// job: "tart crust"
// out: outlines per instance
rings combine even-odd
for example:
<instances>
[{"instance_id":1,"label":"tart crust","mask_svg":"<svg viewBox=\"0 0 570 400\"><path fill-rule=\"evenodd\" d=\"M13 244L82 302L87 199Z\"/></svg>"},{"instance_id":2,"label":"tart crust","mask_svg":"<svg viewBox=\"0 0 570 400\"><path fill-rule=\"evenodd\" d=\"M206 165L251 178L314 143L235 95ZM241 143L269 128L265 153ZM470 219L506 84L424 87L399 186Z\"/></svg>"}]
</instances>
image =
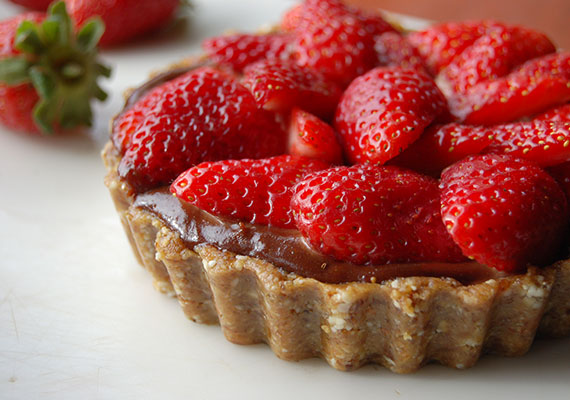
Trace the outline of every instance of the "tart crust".
<instances>
[{"instance_id":1,"label":"tart crust","mask_svg":"<svg viewBox=\"0 0 570 400\"><path fill-rule=\"evenodd\" d=\"M186 316L193 321L208 324L219 323L228 341L240 344L268 343L278 357L288 360L299 360L311 357L321 357L338 370L351 370L368 363L377 363L397 373L411 373L432 360L456 368L469 368L484 352L507 356L518 356L527 352L537 334L560 337L570 335L570 260L561 261L545 268L529 268L527 273L488 280L484 282L465 285L451 278L416 277L398 278L378 283L360 283L330 284L284 272L266 261L222 250L204 242L190 249L178 235L151 213L133 205L136 196L127 184L119 179L116 171L119 156L110 141L102 153L108 172L105 180L137 259L153 276L155 287L165 294L176 296Z\"/></svg>"}]
</instances>

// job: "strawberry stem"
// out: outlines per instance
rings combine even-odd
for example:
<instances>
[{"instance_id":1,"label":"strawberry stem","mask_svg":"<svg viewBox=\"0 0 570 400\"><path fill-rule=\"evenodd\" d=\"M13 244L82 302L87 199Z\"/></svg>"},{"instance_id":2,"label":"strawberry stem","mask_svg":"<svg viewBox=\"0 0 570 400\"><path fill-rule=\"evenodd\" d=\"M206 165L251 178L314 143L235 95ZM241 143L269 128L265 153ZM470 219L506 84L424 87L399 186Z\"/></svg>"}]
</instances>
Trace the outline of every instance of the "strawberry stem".
<instances>
[{"instance_id":1,"label":"strawberry stem","mask_svg":"<svg viewBox=\"0 0 570 400\"><path fill-rule=\"evenodd\" d=\"M107 98L107 94L100 87L97 82L100 77L110 77L111 69L97 61L97 44L104 31L104 25L100 18L94 18L87 21L76 31L66 10L64 1L52 4L45 19L40 25L26 20L18 27L14 41L15 47L23 54L0 60L0 81L9 85L28 83L32 84L38 93L39 99L34 110L34 119L38 127L45 133L52 133L56 126L66 129L81 126L92 126L92 113L90 103L91 98L103 101Z\"/></svg>"}]
</instances>

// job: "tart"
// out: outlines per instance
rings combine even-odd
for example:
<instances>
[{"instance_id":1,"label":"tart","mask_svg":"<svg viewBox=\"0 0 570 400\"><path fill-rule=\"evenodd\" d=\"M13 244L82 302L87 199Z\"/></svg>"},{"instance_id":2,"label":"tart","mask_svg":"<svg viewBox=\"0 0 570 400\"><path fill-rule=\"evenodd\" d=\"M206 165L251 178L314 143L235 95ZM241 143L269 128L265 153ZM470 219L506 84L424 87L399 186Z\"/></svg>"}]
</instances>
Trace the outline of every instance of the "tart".
<instances>
[{"instance_id":1,"label":"tart","mask_svg":"<svg viewBox=\"0 0 570 400\"><path fill-rule=\"evenodd\" d=\"M378 363L397 373L409 373L432 361L456 368L470 368L483 353L519 356L528 350L537 334L558 337L570 335L570 263L562 244L566 237L566 219L560 223L551 216L555 246L540 258L512 262L512 258L483 264L481 256L455 244L447 237L442 252L425 254L407 246L403 254L355 257L318 245L301 226L299 207L294 220L281 223L246 214L257 205L245 207L246 216L219 212L192 203L194 197L180 194L192 184L178 176L190 167L188 174L198 176L192 168L211 168L226 158L249 159L229 162L242 168L244 163L255 168L261 164L252 158L271 159L279 153L281 137L264 139L263 132L271 125L278 132L299 105L324 121L332 121L331 106L337 132L350 123L335 107L367 107L346 97L363 74L387 74L413 75L413 83L430 74L437 75L458 129L469 130L468 142L482 143L489 128L460 126L458 121L481 120L492 102L473 104L448 87L464 78L457 69L441 67L442 57L433 60L426 56L426 38L435 33L428 30L406 38L378 17L365 16L334 1L307 1L286 15L280 31L259 35L247 35L214 39L206 44L207 56L187 59L159 74L129 94L124 110L114 119L112 137L102 154L108 172L105 180L136 258L151 274L158 291L177 298L187 317L195 322L220 325L227 339L238 344L268 343L278 357L288 360L320 357L339 370L351 370L368 363ZM183 78L199 70L183 88L199 92L208 80L216 81L227 74L248 81L262 114L253 107L249 119L222 119L228 130L246 128L255 139L255 145L236 132L237 140L245 143L238 154L232 153L235 137L219 136L214 158L209 147L195 141L183 158L189 165L179 168L179 157L166 158L176 174L146 160L145 169L132 172L133 145L144 146L152 141L143 135L160 122L144 123L146 116L188 99L177 97ZM311 26L302 13L317 12L316 22L337 17L360 25L375 38L375 50L384 49L381 70L366 68L367 55L346 47L354 61L349 68L335 68L336 64L310 58L311 51L293 47L308 43L305 34L323 28ZM245 43L254 43L256 58L287 57L292 45L296 55L290 63L309 69L302 77L288 70L286 76L299 84L286 94L257 90L255 85L275 78L279 66L259 60L251 67L242 60L253 55ZM381 156L369 149L346 148L352 138L342 140L345 161L354 167L336 167L332 173L344 173L345 168L375 169L377 164L394 163L408 167L405 153L384 151ZM447 112L435 112L437 101L429 99L430 115L410 108L408 116L417 117L418 135L399 147L413 149L416 144L451 128L434 124L452 120ZM493 38L505 25L488 22L461 25L474 37ZM305 175L298 173L294 196L299 196L304 183L331 167L304 161ZM229 104L238 98L243 110L250 106L242 89L229 82L224 100ZM442 232L433 242L443 242L442 235L455 235L450 220L437 219L433 223ZM227 50L233 40L241 40L244 57L235 59ZM550 52L545 44L524 53L528 60ZM455 59L444 61L468 69L457 57L472 50L467 43L460 43L464 48ZM530 129L518 121L516 126L494 127L495 132ZM344 38L364 40L365 34L348 30ZM462 153L448 164L474 161ZM183 123L192 127L203 122L193 115ZM397 167L377 167L396 172L399 178L407 173ZM455 179L451 165L440 181ZM517 27L507 33L523 36L529 33ZM169 85L170 99L156 89ZM493 156L489 158L510 163L510 156ZM437 186L436 179L422 176L421 181ZM520 117L503 109L509 122ZM563 198L562 189L556 184L554 197ZM559 215L567 219L566 199ZM538 175L543 179L544 171L533 163ZM442 160L436 148L429 156ZM435 28L447 32L456 32L448 26ZM537 111L552 105L543 103ZM508 141L503 137L501 152ZM302 25L302 34L293 29ZM154 95L162 99L152 104Z\"/></svg>"}]
</instances>

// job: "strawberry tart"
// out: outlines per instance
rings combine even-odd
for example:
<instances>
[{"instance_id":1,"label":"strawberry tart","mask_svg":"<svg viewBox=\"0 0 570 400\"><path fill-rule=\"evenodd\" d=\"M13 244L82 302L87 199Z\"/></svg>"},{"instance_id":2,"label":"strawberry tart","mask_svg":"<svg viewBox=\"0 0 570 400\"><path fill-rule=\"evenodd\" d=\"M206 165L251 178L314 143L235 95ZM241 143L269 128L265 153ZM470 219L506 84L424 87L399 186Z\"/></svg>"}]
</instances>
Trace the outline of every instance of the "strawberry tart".
<instances>
[{"instance_id":1,"label":"strawberry tart","mask_svg":"<svg viewBox=\"0 0 570 400\"><path fill-rule=\"evenodd\" d=\"M408 33L377 16L357 11L336 0L307 0L286 13L277 29L259 34L234 34L205 40L203 56L186 60L157 75L129 94L125 107L112 122L111 139L102 153L108 171L106 182L138 261L151 273L159 291L175 296L190 320L210 324L219 323L227 339L238 344L267 343L278 356L289 361L320 356L336 369L353 369L368 363L378 363L398 373L411 372L432 361L457 368L471 367L484 352L516 357L527 352L536 335L560 337L570 335L570 263L568 259L570 170L570 53L556 49L548 37L531 29L490 21L446 23Z\"/></svg>"}]
</instances>

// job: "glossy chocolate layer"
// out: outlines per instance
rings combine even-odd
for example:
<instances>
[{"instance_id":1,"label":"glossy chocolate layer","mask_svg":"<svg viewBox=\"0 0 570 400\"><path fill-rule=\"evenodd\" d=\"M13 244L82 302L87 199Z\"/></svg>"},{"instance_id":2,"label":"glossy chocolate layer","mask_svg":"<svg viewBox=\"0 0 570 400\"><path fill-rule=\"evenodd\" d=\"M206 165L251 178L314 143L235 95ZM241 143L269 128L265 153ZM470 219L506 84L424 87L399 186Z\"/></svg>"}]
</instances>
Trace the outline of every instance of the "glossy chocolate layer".
<instances>
[{"instance_id":1,"label":"glossy chocolate layer","mask_svg":"<svg viewBox=\"0 0 570 400\"><path fill-rule=\"evenodd\" d=\"M326 283L338 283L359 281L364 282L377 282L398 277L419 276L452 277L463 283L475 283L500 276L497 270L472 262L454 264L437 262L431 263L397 264L366 266L340 262L325 256L312 249L304 240L299 231L251 224L214 216L186 202L180 200L171 194L166 187L138 195L134 205L151 213L157 217L171 229L178 233L189 248L206 243L237 254L251 256L267 261L288 272L292 272L304 277L310 277Z\"/></svg>"}]
</instances>

